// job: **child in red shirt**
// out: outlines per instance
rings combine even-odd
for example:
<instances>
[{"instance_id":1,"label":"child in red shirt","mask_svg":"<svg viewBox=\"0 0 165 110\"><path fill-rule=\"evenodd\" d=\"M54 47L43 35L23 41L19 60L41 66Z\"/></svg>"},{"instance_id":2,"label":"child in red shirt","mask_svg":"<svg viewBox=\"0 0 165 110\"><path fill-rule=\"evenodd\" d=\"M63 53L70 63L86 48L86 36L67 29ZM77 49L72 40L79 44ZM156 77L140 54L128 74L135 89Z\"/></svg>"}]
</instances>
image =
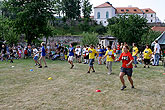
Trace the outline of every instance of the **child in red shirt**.
<instances>
[{"instance_id":1,"label":"child in red shirt","mask_svg":"<svg viewBox=\"0 0 165 110\"><path fill-rule=\"evenodd\" d=\"M121 89L122 90L124 90L126 88L124 78L123 79L124 75L126 75L128 76L128 80L129 80L132 86L132 88L134 88L133 81L131 77L132 77L132 71L133 73L132 69L133 67L132 63L134 59L131 54L132 53L128 52L129 48L130 47L126 46L123 47L124 51L120 56L118 60L115 61L119 61L122 60L122 64L121 71L119 77L120 75L120 79L123 85Z\"/></svg>"}]
</instances>

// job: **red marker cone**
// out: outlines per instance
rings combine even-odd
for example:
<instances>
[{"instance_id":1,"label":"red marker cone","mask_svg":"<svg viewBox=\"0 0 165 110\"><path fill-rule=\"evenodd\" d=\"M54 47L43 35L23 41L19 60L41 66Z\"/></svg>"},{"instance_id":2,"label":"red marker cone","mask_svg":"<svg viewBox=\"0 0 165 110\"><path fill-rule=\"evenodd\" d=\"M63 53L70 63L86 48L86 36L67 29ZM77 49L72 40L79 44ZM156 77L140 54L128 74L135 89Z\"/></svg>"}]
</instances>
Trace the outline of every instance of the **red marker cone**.
<instances>
[{"instance_id":1,"label":"red marker cone","mask_svg":"<svg viewBox=\"0 0 165 110\"><path fill-rule=\"evenodd\" d=\"M96 90L96 92L101 92L101 90Z\"/></svg>"}]
</instances>

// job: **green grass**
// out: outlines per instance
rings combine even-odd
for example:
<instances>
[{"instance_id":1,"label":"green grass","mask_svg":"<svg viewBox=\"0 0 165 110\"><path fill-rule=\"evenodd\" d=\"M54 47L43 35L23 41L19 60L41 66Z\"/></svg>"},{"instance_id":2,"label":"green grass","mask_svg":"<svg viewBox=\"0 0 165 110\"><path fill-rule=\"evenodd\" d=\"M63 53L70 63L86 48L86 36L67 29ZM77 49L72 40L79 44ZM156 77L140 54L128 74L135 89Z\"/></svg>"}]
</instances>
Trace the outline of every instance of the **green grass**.
<instances>
[{"instance_id":1,"label":"green grass","mask_svg":"<svg viewBox=\"0 0 165 110\"><path fill-rule=\"evenodd\" d=\"M67 62L63 61L53 61L47 60L48 68L44 68L40 69L34 66L32 59L27 60L15 60L13 64L11 64L8 62L0 62L0 110L34 110L38 109L47 110L121 110L165 110L165 75L161 75L164 71L162 66L148 68L144 69L142 65L138 65L138 68L134 69L133 78L136 89L132 89L126 77L125 78L127 87L124 91L120 91L121 83L118 76L120 71L121 63L113 63L113 75L107 75L107 70L105 65L94 65L96 69L96 73L86 74L89 65L79 64L75 64L75 68L71 70L70 66ZM99 88L102 92L98 93L94 92ZM52 80L48 80L48 77L52 77ZM31 69L35 70L32 72L29 70ZM13 68L10 66L16 66Z\"/></svg>"}]
</instances>

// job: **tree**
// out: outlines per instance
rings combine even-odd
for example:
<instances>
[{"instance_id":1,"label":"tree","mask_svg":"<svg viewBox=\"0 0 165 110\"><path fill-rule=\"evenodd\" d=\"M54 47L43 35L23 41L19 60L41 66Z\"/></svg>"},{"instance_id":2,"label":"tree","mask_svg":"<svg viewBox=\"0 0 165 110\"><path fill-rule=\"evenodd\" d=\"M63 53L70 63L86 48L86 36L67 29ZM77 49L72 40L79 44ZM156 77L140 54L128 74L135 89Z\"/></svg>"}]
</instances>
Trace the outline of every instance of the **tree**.
<instances>
[{"instance_id":1,"label":"tree","mask_svg":"<svg viewBox=\"0 0 165 110\"><path fill-rule=\"evenodd\" d=\"M90 0L84 0L83 3L82 7L82 11L84 18L89 19L90 19L90 15L92 11L92 6L89 1Z\"/></svg>"},{"instance_id":2,"label":"tree","mask_svg":"<svg viewBox=\"0 0 165 110\"><path fill-rule=\"evenodd\" d=\"M29 44L34 40L32 39L40 38L44 36L46 37L50 35L51 35L51 30L48 24L49 24L49 21L53 15L53 10L54 12L52 5L52 0L22 0L24 1L16 0L9 0L5 2L5 5L8 10L9 9L10 12L16 15L15 19L13 19L14 28L16 29L17 33L21 34L25 34L26 36L26 40L27 40Z\"/></svg>"},{"instance_id":3,"label":"tree","mask_svg":"<svg viewBox=\"0 0 165 110\"><path fill-rule=\"evenodd\" d=\"M81 40L81 44L84 45L92 45L90 44L97 45L99 42L98 37L96 36L99 36L95 33L91 33L91 34L87 32L86 34L85 32L82 34L83 38Z\"/></svg>"},{"instance_id":4,"label":"tree","mask_svg":"<svg viewBox=\"0 0 165 110\"><path fill-rule=\"evenodd\" d=\"M141 42L142 37L146 32L147 34L149 30L149 26L147 26L147 20L144 18L138 15L125 15L121 16L113 17L113 18L108 20L109 24L108 25L108 33L112 34L112 36L114 36L118 38L119 42L126 42L131 45L133 42L137 42L135 43L140 44Z\"/></svg>"}]
</instances>

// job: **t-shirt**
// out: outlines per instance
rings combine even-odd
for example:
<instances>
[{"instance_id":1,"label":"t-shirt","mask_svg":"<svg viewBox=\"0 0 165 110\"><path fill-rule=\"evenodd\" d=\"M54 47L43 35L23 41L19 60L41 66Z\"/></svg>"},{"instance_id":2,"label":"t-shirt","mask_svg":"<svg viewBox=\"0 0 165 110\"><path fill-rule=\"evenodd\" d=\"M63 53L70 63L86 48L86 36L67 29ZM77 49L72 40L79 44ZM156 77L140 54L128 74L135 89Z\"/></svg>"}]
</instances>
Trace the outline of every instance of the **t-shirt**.
<instances>
[{"instance_id":1,"label":"t-shirt","mask_svg":"<svg viewBox=\"0 0 165 110\"><path fill-rule=\"evenodd\" d=\"M81 48L76 48L75 51L78 56L81 55Z\"/></svg>"},{"instance_id":2,"label":"t-shirt","mask_svg":"<svg viewBox=\"0 0 165 110\"><path fill-rule=\"evenodd\" d=\"M74 50L73 52L74 48L72 47L70 47L69 50L69 56L74 56Z\"/></svg>"},{"instance_id":3,"label":"t-shirt","mask_svg":"<svg viewBox=\"0 0 165 110\"><path fill-rule=\"evenodd\" d=\"M133 47L132 56L137 56L136 53L138 52L138 48L137 47Z\"/></svg>"},{"instance_id":4,"label":"t-shirt","mask_svg":"<svg viewBox=\"0 0 165 110\"><path fill-rule=\"evenodd\" d=\"M160 53L160 46L157 42L154 47L154 51L156 51L156 53ZM157 52L156 50L157 47Z\"/></svg>"},{"instance_id":5,"label":"t-shirt","mask_svg":"<svg viewBox=\"0 0 165 110\"><path fill-rule=\"evenodd\" d=\"M104 50L102 49L98 49L97 52L99 53L99 57L102 57L103 55Z\"/></svg>"},{"instance_id":6,"label":"t-shirt","mask_svg":"<svg viewBox=\"0 0 165 110\"><path fill-rule=\"evenodd\" d=\"M144 55L144 59L150 59L151 57L149 56L153 53L152 52L150 48L147 49L147 48L143 51Z\"/></svg>"},{"instance_id":7,"label":"t-shirt","mask_svg":"<svg viewBox=\"0 0 165 110\"><path fill-rule=\"evenodd\" d=\"M46 52L44 46L42 46L42 50L41 54L42 56L46 56Z\"/></svg>"},{"instance_id":8,"label":"t-shirt","mask_svg":"<svg viewBox=\"0 0 165 110\"><path fill-rule=\"evenodd\" d=\"M93 48L94 49L89 48L88 50L89 54L89 59L95 59L95 54L98 52Z\"/></svg>"},{"instance_id":9,"label":"t-shirt","mask_svg":"<svg viewBox=\"0 0 165 110\"><path fill-rule=\"evenodd\" d=\"M111 55L114 55L114 51L112 50L107 50L105 55L107 55L107 61L113 61L113 59Z\"/></svg>"},{"instance_id":10,"label":"t-shirt","mask_svg":"<svg viewBox=\"0 0 165 110\"><path fill-rule=\"evenodd\" d=\"M120 50L120 45L117 45L117 50Z\"/></svg>"},{"instance_id":11,"label":"t-shirt","mask_svg":"<svg viewBox=\"0 0 165 110\"><path fill-rule=\"evenodd\" d=\"M119 60L122 60L122 67L125 68L133 68L132 62L128 67L126 66L131 60L135 60L134 59L131 54L130 52L124 53L126 52L124 52L120 55Z\"/></svg>"},{"instance_id":12,"label":"t-shirt","mask_svg":"<svg viewBox=\"0 0 165 110\"><path fill-rule=\"evenodd\" d=\"M36 49L37 48L33 49L33 53L36 54L34 55L38 57L39 55L39 53L36 53L39 51Z\"/></svg>"}]
</instances>

